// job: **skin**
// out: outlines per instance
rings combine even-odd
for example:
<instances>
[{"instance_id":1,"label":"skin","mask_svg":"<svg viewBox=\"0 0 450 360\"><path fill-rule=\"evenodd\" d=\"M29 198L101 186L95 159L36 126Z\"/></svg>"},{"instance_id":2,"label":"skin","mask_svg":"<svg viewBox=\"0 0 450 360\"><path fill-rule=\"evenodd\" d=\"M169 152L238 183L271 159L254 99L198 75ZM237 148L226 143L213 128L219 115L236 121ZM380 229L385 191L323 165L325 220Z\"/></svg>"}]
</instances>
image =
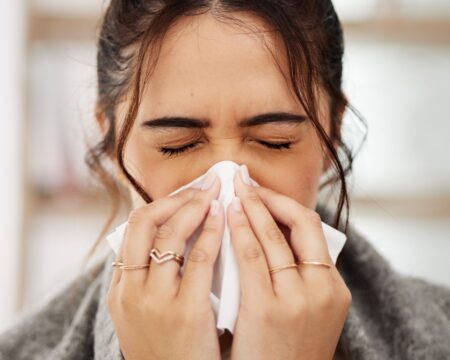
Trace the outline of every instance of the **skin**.
<instances>
[{"instance_id":1,"label":"skin","mask_svg":"<svg viewBox=\"0 0 450 360\"><path fill-rule=\"evenodd\" d=\"M290 196L311 209L315 207L320 176L328 165L313 125L309 122L297 125L287 123L269 124L242 129L237 126L239 120L256 115L274 111L282 111L305 115L305 111L298 102L261 40L244 29L234 29L207 14L179 21L165 39L157 65L147 85L136 121L126 147L125 160L127 168L134 177L138 179L152 199L160 198L198 176L215 163L225 159L247 164L252 177L260 184ZM143 121L159 117L176 115L210 120L211 127L203 130L177 128L149 129L142 126ZM202 142L181 155L170 158L157 151L161 147L177 148L197 141ZM292 140L293 144L290 151L278 151L266 148L256 141L283 143ZM279 54L282 47L276 39L266 36L266 40ZM118 106L118 118L122 120L129 104L125 101ZM238 15L245 21L253 21L263 30L268 30L254 17ZM320 111L326 115L328 110L326 98L321 96ZM133 191L134 205L145 205ZM322 115L324 128L329 132L329 121ZM277 61L286 66L282 56Z\"/></svg>"},{"instance_id":2,"label":"skin","mask_svg":"<svg viewBox=\"0 0 450 360\"><path fill-rule=\"evenodd\" d=\"M172 260L162 266L151 262L149 269L126 271L115 268L108 299L108 304L125 358L165 358L220 359L220 346L231 341L218 341L208 296L211 286L213 265L218 253L224 224L224 210L228 212L228 220L241 271L241 305L232 346L232 359L331 359L351 302L351 295L335 267L302 266L268 275L269 268L293 262L298 257L332 264L327 249L318 214L313 211L316 205L320 177L329 165L312 124L308 121L298 124L279 122L244 128L238 127L238 122L245 118L269 112L305 113L261 39L242 29L237 29L216 20L209 13L177 21L165 38L156 67L149 79L138 114L127 144L124 158L127 169L143 186L154 201L147 205L128 184L133 201L133 209L121 251L117 259L127 264L142 264L148 262L148 253L152 247L183 253L184 242L203 221L205 229L188 258L184 277L178 275L179 264ZM236 194L241 200L243 211L235 213L231 207L221 209L216 217L207 216L212 201L219 193L220 183L215 182L209 190L190 189L171 200L167 195L205 172L211 165L224 159L247 165L251 176L262 186L254 189L235 178ZM150 128L142 126L144 121L164 116L181 116L209 120L209 128ZM196 142L200 142L183 153L170 157L158 151L161 147L178 148ZM329 132L327 99L321 92L319 102L324 129ZM279 55L284 53L279 39L265 34L265 40ZM291 149L269 149L257 141L276 143L292 142ZM246 22L267 30L260 20L250 15L238 14ZM127 108L127 100L117 105L118 128ZM103 129L106 121L99 117L99 124ZM282 55L278 60L286 69Z\"/></svg>"}]
</instances>

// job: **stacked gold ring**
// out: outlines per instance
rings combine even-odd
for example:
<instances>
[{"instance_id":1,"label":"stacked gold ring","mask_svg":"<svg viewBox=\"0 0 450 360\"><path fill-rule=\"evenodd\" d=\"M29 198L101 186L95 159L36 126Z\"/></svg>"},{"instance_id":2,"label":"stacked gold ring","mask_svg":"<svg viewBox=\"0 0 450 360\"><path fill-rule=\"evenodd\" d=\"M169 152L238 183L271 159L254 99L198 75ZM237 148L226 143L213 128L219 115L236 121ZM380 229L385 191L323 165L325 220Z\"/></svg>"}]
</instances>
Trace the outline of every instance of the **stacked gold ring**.
<instances>
[{"instance_id":1,"label":"stacked gold ring","mask_svg":"<svg viewBox=\"0 0 450 360\"><path fill-rule=\"evenodd\" d=\"M175 252L171 251L166 251L162 254L155 248L153 248L150 253L149 256L159 264L172 260L177 261L181 266L184 262L184 256L180 255ZM133 265L126 265L122 262L113 261L112 264L113 267L117 266L122 270L134 270L148 268L150 265L150 263L145 264Z\"/></svg>"},{"instance_id":2,"label":"stacked gold ring","mask_svg":"<svg viewBox=\"0 0 450 360\"><path fill-rule=\"evenodd\" d=\"M147 268L151 265L150 264L134 265L126 265L122 262L114 262L113 261L112 266L117 266L122 270L135 270L140 269Z\"/></svg>"},{"instance_id":3,"label":"stacked gold ring","mask_svg":"<svg viewBox=\"0 0 450 360\"><path fill-rule=\"evenodd\" d=\"M299 261L295 263L273 268L269 270L270 275L271 274L288 268L295 268L299 265L303 264L312 265L325 266L323 267L331 268L331 266L330 264L314 261Z\"/></svg>"},{"instance_id":4,"label":"stacked gold ring","mask_svg":"<svg viewBox=\"0 0 450 360\"><path fill-rule=\"evenodd\" d=\"M180 255L175 252L171 251L166 251L161 254L158 249L154 248L150 252L149 256L155 261L159 264L172 260L178 261L177 262L181 265L183 265L184 261L184 256Z\"/></svg>"}]
</instances>

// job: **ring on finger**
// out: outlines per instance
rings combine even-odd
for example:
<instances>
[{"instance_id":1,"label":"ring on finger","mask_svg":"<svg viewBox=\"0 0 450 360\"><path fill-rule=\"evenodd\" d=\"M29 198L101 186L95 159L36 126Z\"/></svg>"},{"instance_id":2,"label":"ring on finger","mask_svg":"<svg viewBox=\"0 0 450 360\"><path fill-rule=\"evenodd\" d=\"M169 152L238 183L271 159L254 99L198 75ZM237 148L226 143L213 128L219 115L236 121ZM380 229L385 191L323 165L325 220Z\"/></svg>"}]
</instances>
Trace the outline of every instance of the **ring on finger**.
<instances>
[{"instance_id":1,"label":"ring on finger","mask_svg":"<svg viewBox=\"0 0 450 360\"><path fill-rule=\"evenodd\" d=\"M168 261L173 260L177 261L181 266L183 266L184 260L184 256L181 255L173 251L166 251L161 254L158 249L154 248L153 248L150 253L149 255L152 259L156 261L157 264L161 264Z\"/></svg>"},{"instance_id":2,"label":"ring on finger","mask_svg":"<svg viewBox=\"0 0 450 360\"><path fill-rule=\"evenodd\" d=\"M305 264L308 265L313 265L324 266L328 268L331 268L331 265L329 264L316 261L298 261L294 263L282 266L273 268L269 270L270 275L271 274L285 269L297 267L299 265Z\"/></svg>"},{"instance_id":3,"label":"ring on finger","mask_svg":"<svg viewBox=\"0 0 450 360\"><path fill-rule=\"evenodd\" d=\"M269 270L270 275L271 274L285 269L295 267L296 269L297 265L297 264L293 263L295 264L290 264L278 267L273 268Z\"/></svg>"},{"instance_id":4,"label":"ring on finger","mask_svg":"<svg viewBox=\"0 0 450 360\"><path fill-rule=\"evenodd\" d=\"M330 264L316 261L299 261L295 263L298 265L303 265L301 264L311 265L315 265L327 267L327 268L331 268L331 266Z\"/></svg>"},{"instance_id":5,"label":"ring on finger","mask_svg":"<svg viewBox=\"0 0 450 360\"><path fill-rule=\"evenodd\" d=\"M149 264L135 265L126 265L122 262L112 262L112 266L114 267L117 266L122 270L132 270L143 269L149 267Z\"/></svg>"},{"instance_id":6,"label":"ring on finger","mask_svg":"<svg viewBox=\"0 0 450 360\"><path fill-rule=\"evenodd\" d=\"M124 265L120 266L120 269L123 270L134 270L148 268L149 266L149 264L143 264L141 265Z\"/></svg>"}]
</instances>

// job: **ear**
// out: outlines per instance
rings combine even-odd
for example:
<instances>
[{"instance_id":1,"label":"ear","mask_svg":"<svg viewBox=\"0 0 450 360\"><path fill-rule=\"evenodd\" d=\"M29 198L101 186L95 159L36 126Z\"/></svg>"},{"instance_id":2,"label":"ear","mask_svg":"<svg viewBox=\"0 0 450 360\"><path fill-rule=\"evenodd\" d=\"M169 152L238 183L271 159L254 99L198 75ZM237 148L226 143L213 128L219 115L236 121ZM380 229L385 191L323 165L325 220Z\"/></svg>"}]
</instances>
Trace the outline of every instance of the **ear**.
<instances>
[{"instance_id":1,"label":"ear","mask_svg":"<svg viewBox=\"0 0 450 360\"><path fill-rule=\"evenodd\" d=\"M336 121L336 130L337 136L333 141L333 146L335 150L337 150L339 145L339 140L341 139L341 135L342 123L344 115L346 109L346 105L347 104L343 103L338 108L335 121ZM325 156L323 171L323 173L327 172L331 164L331 160L330 160L329 156Z\"/></svg>"}]
</instances>

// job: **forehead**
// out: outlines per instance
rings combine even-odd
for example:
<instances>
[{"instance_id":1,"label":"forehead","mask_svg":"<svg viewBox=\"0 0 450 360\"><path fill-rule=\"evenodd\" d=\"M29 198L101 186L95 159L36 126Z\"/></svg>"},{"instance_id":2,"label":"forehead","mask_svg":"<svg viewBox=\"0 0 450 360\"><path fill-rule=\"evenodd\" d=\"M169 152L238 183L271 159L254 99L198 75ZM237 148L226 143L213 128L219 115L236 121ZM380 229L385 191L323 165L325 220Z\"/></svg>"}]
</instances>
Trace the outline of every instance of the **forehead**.
<instances>
[{"instance_id":1,"label":"forehead","mask_svg":"<svg viewBox=\"0 0 450 360\"><path fill-rule=\"evenodd\" d=\"M243 111L253 114L257 112L277 110L293 111L297 109L296 100L273 57L275 56L283 71L287 73L282 43L274 34L271 29L255 16L239 14L233 14L253 29L257 29L259 34L254 34L250 28L235 25L228 21L219 21L208 13L201 15L181 18L173 25L164 38L157 61L146 86L143 102L141 106L146 115L167 113L176 109L192 115L204 116L207 110L213 119L214 112L234 111L239 114Z\"/></svg>"}]
</instances>

